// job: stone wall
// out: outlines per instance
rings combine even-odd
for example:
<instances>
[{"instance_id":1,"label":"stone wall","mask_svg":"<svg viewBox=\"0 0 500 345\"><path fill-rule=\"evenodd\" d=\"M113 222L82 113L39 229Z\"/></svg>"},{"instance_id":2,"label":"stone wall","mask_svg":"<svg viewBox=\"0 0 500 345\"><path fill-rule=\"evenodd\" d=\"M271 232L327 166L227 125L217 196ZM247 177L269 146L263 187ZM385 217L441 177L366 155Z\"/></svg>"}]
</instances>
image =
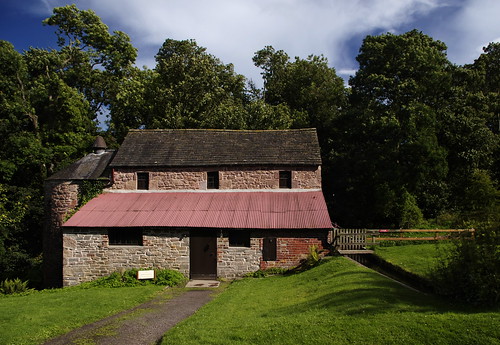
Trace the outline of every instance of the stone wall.
<instances>
[{"instance_id":1,"label":"stone wall","mask_svg":"<svg viewBox=\"0 0 500 345\"><path fill-rule=\"evenodd\" d=\"M233 278L242 276L246 273L257 271L260 266L260 262L262 258L262 250L261 239L257 238L250 238L250 247L229 247L229 237L219 237L217 242L218 252L217 275L221 278Z\"/></svg>"},{"instance_id":2,"label":"stone wall","mask_svg":"<svg viewBox=\"0 0 500 345\"><path fill-rule=\"evenodd\" d=\"M247 273L272 267L290 268L298 265L302 259L306 258L309 252L311 246L315 245L321 250L328 248L327 240L328 230L295 230L285 231L286 230L277 231L255 230L251 232L250 247L230 247L228 238L226 233L223 237L218 238L218 277L225 278L232 278L239 277ZM263 245L263 241L265 237L277 237L277 256L275 261L263 261L262 251Z\"/></svg>"},{"instance_id":3,"label":"stone wall","mask_svg":"<svg viewBox=\"0 0 500 345\"><path fill-rule=\"evenodd\" d=\"M69 286L96 279L110 274L114 272L135 268L153 268L177 270L189 277L189 232L181 230L143 230L143 246L127 246L109 245L107 230L103 229L88 229L86 230L65 230L63 237L63 250L64 254L63 265L63 286Z\"/></svg>"},{"instance_id":4,"label":"stone wall","mask_svg":"<svg viewBox=\"0 0 500 345\"><path fill-rule=\"evenodd\" d=\"M293 168L265 167L239 168L236 170L227 168L219 168L219 189L279 189L279 170L292 170L292 188L309 189L321 189L321 167L299 167ZM119 190L133 190L137 189L137 172L150 172L149 180L150 190L203 190L207 189L207 171L213 171L217 169L201 168L197 169L191 168L175 169L157 168L143 169L122 168L114 170L112 189Z\"/></svg>"},{"instance_id":5,"label":"stone wall","mask_svg":"<svg viewBox=\"0 0 500 345\"><path fill-rule=\"evenodd\" d=\"M106 229L88 229L82 230L66 229L63 236L63 249L64 253L63 268L63 286L70 286L102 277L117 271L121 271L134 268L165 268L178 270L189 278L189 230L174 230L143 230L143 246L110 246ZM316 231L296 230L272 232L261 230L255 230L251 232L250 247L230 247L226 231L222 236L217 237L218 256L217 269L217 276L221 278L235 278L254 271L271 267L278 267L289 268L298 265L302 259L306 258L309 251L309 246L316 245L321 249L326 248L327 231ZM271 236L277 237L277 261L262 261L262 254L263 238Z\"/></svg>"},{"instance_id":6,"label":"stone wall","mask_svg":"<svg viewBox=\"0 0 500 345\"><path fill-rule=\"evenodd\" d=\"M72 181L47 181L45 187L45 211L46 217L44 226L43 241L43 253L44 257L43 264L44 287L60 287L62 276L62 262L63 258L61 225L69 214L78 206L78 192L79 188L78 184Z\"/></svg>"}]
</instances>

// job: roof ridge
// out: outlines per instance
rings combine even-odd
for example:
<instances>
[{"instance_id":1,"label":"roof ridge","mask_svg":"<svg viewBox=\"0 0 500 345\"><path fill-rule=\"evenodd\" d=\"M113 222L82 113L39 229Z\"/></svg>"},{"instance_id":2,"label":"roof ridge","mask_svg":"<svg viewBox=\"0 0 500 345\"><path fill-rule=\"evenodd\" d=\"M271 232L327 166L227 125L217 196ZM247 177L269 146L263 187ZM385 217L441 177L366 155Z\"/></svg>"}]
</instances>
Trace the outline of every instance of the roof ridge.
<instances>
[{"instance_id":1,"label":"roof ridge","mask_svg":"<svg viewBox=\"0 0 500 345\"><path fill-rule=\"evenodd\" d=\"M316 128L309 128L285 129L274 129L258 130L244 129L240 130L230 129L215 129L217 128L203 129L190 128L182 129L129 129L129 133L132 132L156 132L189 131L194 131L217 132L251 132L255 133L264 132L287 132L312 131L316 131Z\"/></svg>"}]
</instances>

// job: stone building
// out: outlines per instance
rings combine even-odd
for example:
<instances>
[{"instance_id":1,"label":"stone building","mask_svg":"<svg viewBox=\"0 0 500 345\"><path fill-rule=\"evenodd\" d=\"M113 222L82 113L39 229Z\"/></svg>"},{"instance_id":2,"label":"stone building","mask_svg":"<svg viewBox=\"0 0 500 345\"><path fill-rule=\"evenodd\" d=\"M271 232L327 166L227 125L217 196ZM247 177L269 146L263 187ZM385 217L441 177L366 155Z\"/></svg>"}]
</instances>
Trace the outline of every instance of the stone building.
<instances>
[{"instance_id":1,"label":"stone building","mask_svg":"<svg viewBox=\"0 0 500 345\"><path fill-rule=\"evenodd\" d=\"M75 167L50 178L47 184L48 205L53 210L46 237L49 242L44 253L52 253L53 260L48 261L47 275L67 286L94 279L122 269L151 267L177 269L190 278L207 279L237 277L249 272L270 267L291 267L297 265L307 254L312 244L325 249L331 224L321 189L321 160L316 131L312 129L266 131L200 130L131 130L116 154L104 151L108 158L99 160L91 179L109 177L109 182L103 193L86 204L64 222L65 217L77 206L77 197L82 176L75 174Z\"/></svg>"}]
</instances>

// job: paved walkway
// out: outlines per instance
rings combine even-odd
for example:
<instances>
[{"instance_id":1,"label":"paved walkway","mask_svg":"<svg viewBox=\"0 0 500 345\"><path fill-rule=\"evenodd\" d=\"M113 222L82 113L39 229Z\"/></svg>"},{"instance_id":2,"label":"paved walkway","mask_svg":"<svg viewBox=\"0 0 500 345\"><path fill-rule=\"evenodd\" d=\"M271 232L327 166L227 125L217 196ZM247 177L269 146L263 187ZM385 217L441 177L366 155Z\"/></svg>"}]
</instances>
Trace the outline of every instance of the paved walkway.
<instances>
[{"instance_id":1,"label":"paved walkway","mask_svg":"<svg viewBox=\"0 0 500 345\"><path fill-rule=\"evenodd\" d=\"M103 345L145 345L156 344L168 330L181 321L195 313L199 308L211 300L212 290L190 290L178 296L166 301L160 296L150 301L131 309L117 314L94 323L90 324L48 341L43 345L60 345L90 343L89 340L93 341L92 344Z\"/></svg>"}]
</instances>

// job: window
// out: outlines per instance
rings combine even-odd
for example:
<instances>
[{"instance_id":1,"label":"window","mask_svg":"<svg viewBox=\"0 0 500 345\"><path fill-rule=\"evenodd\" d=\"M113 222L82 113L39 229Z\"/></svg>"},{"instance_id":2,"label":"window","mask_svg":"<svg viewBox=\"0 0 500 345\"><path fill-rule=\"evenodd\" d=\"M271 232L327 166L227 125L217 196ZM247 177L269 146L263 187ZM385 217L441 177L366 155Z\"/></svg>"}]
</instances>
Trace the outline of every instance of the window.
<instances>
[{"instance_id":1,"label":"window","mask_svg":"<svg viewBox=\"0 0 500 345\"><path fill-rule=\"evenodd\" d=\"M128 245L143 246L143 238L142 229L136 228L124 228L120 229L109 229L108 231L109 245Z\"/></svg>"},{"instance_id":2,"label":"window","mask_svg":"<svg viewBox=\"0 0 500 345\"><path fill-rule=\"evenodd\" d=\"M263 239L263 261L275 261L277 257L277 239L274 237L267 237Z\"/></svg>"},{"instance_id":3,"label":"window","mask_svg":"<svg viewBox=\"0 0 500 345\"><path fill-rule=\"evenodd\" d=\"M149 173L145 172L139 172L141 173L137 173L137 189L140 190L148 190L149 188Z\"/></svg>"},{"instance_id":4,"label":"window","mask_svg":"<svg viewBox=\"0 0 500 345\"><path fill-rule=\"evenodd\" d=\"M229 231L229 246L232 247L250 247L250 231L240 230Z\"/></svg>"},{"instance_id":5,"label":"window","mask_svg":"<svg viewBox=\"0 0 500 345\"><path fill-rule=\"evenodd\" d=\"M291 171L280 171L279 174L279 188L291 188L292 186L292 184Z\"/></svg>"},{"instance_id":6,"label":"window","mask_svg":"<svg viewBox=\"0 0 500 345\"><path fill-rule=\"evenodd\" d=\"M219 187L219 172L217 171L213 171L215 172L207 172L207 189L218 189Z\"/></svg>"}]
</instances>

